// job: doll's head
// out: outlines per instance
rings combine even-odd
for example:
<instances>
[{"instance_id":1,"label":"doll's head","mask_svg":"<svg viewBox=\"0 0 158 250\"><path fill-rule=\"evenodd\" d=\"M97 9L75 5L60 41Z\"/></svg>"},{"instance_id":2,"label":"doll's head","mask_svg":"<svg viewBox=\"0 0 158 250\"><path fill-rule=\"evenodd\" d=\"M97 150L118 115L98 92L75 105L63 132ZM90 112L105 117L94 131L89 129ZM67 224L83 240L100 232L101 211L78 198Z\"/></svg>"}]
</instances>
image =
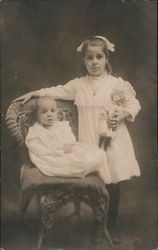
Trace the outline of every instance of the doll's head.
<instances>
[{"instance_id":1,"label":"doll's head","mask_svg":"<svg viewBox=\"0 0 158 250\"><path fill-rule=\"evenodd\" d=\"M84 73L88 73L91 76L99 76L103 74L104 72L111 73L111 67L108 60L108 50L109 50L105 41L99 37L92 37L92 38L85 40L78 49L80 49L77 51L81 52L82 62L83 71Z\"/></svg>"},{"instance_id":2,"label":"doll's head","mask_svg":"<svg viewBox=\"0 0 158 250\"><path fill-rule=\"evenodd\" d=\"M49 96L42 96L44 97L40 97L35 101L34 112L35 110L36 119L40 124L47 128L53 125L55 120L56 120L56 113L57 109L55 100L53 99Z\"/></svg>"},{"instance_id":3,"label":"doll's head","mask_svg":"<svg viewBox=\"0 0 158 250\"><path fill-rule=\"evenodd\" d=\"M111 99L113 103L119 106L124 105L124 104L126 100L126 92L122 90L118 89L114 89L114 90L111 94Z\"/></svg>"}]
</instances>

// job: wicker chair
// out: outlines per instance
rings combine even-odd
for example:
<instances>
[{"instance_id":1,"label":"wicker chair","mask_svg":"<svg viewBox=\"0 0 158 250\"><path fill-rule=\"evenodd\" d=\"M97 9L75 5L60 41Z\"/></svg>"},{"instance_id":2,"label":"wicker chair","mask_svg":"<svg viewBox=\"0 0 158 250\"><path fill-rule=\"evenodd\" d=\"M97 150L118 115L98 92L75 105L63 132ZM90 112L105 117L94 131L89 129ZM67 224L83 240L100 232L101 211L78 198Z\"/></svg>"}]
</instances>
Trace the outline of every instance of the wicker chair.
<instances>
[{"instance_id":1,"label":"wicker chair","mask_svg":"<svg viewBox=\"0 0 158 250\"><path fill-rule=\"evenodd\" d=\"M37 195L39 203L40 217L40 222L41 226L39 235L38 237L37 250L41 249L41 247L45 233L49 229L54 229L55 225L54 221L57 211L64 205L69 202L73 202L75 209L74 215L80 216L80 202L86 203L92 209L94 218L96 223L96 228L100 226L111 247L113 244L106 227L109 204L109 195L100 177L96 174L92 174L84 178L66 178L45 176L31 163L27 149L25 145L25 136L27 135L28 129L34 122L34 116L32 110L33 110L34 100L31 100L23 106L20 101L11 104L8 109L6 116L6 120L7 126L12 136L14 136L20 147L20 153L23 160L23 164L21 168L22 175L21 180L21 188L22 194L20 210L20 217L22 220L30 201L34 195ZM77 110L73 102L57 100L57 105L59 111L58 116L59 120L69 120L71 127L77 138Z\"/></svg>"}]
</instances>

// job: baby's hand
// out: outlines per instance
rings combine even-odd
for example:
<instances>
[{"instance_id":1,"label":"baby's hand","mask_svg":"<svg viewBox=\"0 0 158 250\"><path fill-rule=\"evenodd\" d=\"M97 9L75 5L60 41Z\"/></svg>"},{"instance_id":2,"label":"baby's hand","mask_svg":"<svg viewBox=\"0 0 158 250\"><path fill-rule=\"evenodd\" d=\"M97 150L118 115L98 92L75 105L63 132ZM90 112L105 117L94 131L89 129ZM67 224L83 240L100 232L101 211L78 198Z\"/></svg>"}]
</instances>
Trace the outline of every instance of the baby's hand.
<instances>
[{"instance_id":1,"label":"baby's hand","mask_svg":"<svg viewBox=\"0 0 158 250\"><path fill-rule=\"evenodd\" d=\"M73 145L69 143L65 144L64 145L63 150L65 154L71 153L72 151L72 147Z\"/></svg>"}]
</instances>

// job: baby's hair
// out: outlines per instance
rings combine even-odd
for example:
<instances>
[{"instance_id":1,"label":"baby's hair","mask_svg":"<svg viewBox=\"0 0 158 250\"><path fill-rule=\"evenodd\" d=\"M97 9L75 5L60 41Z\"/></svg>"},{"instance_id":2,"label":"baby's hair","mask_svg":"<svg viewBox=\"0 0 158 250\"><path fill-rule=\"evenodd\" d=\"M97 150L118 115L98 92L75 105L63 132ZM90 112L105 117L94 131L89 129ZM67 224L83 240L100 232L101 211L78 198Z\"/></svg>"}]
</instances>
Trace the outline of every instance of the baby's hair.
<instances>
[{"instance_id":1,"label":"baby's hair","mask_svg":"<svg viewBox=\"0 0 158 250\"><path fill-rule=\"evenodd\" d=\"M83 43L83 45L81 53L82 58L84 58L87 50L88 46L101 46L103 49L103 51L107 59L108 59L109 54L108 49L105 42L100 38L94 37L90 37L92 38L86 39ZM108 74L109 72L109 74L112 73L111 64L110 66L109 60L108 62L105 66L105 68ZM87 73L87 71L84 65L83 66L83 70L82 68L83 73Z\"/></svg>"},{"instance_id":2,"label":"baby's hair","mask_svg":"<svg viewBox=\"0 0 158 250\"><path fill-rule=\"evenodd\" d=\"M42 100L51 100L51 101L53 104L55 110L57 110L57 108L56 101L51 97L47 95L45 96L39 97L36 99L35 100L33 109L34 113L38 114L37 113L39 105Z\"/></svg>"}]
</instances>

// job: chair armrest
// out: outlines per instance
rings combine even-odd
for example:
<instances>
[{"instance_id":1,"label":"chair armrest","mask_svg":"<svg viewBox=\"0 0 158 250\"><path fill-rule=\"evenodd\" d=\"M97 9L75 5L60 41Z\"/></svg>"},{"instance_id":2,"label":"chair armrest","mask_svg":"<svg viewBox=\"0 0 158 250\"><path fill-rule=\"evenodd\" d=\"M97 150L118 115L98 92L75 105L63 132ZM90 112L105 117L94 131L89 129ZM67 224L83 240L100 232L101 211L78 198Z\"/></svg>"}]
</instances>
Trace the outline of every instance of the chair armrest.
<instances>
[{"instance_id":1,"label":"chair armrest","mask_svg":"<svg viewBox=\"0 0 158 250\"><path fill-rule=\"evenodd\" d=\"M22 107L21 102L14 102L16 103L12 103L9 107L7 111L6 117L6 121L7 127L10 133L16 140L19 144L19 145L23 145L24 143L24 138L20 127L18 123L18 115L20 112L22 116Z\"/></svg>"}]
</instances>

